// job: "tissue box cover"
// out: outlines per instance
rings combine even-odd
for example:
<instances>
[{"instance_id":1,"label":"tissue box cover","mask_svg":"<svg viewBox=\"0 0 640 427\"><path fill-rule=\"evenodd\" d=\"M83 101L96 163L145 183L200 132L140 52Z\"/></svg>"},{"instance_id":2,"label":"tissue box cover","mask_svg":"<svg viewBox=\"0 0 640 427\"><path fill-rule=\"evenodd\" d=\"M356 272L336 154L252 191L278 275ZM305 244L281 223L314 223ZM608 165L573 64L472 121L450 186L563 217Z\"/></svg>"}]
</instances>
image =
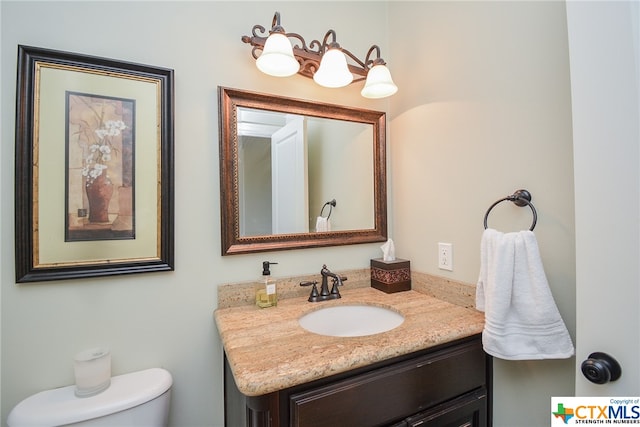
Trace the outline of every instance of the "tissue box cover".
<instances>
[{"instance_id":1,"label":"tissue box cover","mask_svg":"<svg viewBox=\"0 0 640 427\"><path fill-rule=\"evenodd\" d=\"M392 293L409 290L411 289L410 261L402 259L397 259L393 261L385 261L381 258L376 259L371 259L371 286L386 293Z\"/></svg>"}]
</instances>

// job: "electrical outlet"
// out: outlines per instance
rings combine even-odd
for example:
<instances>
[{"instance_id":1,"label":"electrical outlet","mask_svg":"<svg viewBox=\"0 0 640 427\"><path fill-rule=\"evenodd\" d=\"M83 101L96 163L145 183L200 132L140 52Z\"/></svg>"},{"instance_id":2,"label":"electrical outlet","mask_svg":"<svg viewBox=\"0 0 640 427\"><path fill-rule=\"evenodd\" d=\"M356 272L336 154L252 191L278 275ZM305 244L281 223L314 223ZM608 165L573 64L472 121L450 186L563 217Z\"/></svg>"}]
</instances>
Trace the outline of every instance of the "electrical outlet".
<instances>
[{"instance_id":1,"label":"electrical outlet","mask_svg":"<svg viewBox=\"0 0 640 427\"><path fill-rule=\"evenodd\" d=\"M438 243L438 267L443 270L453 271L453 258L452 243Z\"/></svg>"}]
</instances>

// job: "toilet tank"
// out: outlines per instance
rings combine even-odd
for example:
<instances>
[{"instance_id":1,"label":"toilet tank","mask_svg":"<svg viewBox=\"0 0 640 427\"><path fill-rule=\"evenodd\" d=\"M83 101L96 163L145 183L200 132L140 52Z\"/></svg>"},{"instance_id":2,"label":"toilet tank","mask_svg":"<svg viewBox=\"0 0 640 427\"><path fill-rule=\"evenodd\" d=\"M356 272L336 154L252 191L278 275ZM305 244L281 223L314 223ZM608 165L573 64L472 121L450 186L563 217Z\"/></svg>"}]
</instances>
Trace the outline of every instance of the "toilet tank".
<instances>
[{"instance_id":1,"label":"toilet tank","mask_svg":"<svg viewBox=\"0 0 640 427\"><path fill-rule=\"evenodd\" d=\"M14 407L7 419L8 426L62 426L66 425L89 426L128 426L162 426L167 424L172 377L169 372L161 368L153 368L137 372L112 377L110 387L95 396L81 398L75 395L75 385L44 391L27 398Z\"/></svg>"}]
</instances>

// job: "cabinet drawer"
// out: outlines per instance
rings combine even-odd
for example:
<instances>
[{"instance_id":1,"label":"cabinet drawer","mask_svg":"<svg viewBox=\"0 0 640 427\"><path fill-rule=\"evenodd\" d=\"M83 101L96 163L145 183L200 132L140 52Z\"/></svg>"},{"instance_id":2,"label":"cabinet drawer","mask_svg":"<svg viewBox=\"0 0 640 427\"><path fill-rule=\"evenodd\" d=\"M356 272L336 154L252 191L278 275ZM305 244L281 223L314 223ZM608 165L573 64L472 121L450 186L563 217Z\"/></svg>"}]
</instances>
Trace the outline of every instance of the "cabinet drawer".
<instances>
[{"instance_id":1,"label":"cabinet drawer","mask_svg":"<svg viewBox=\"0 0 640 427\"><path fill-rule=\"evenodd\" d=\"M487 423L487 393L486 389L482 388L475 391L437 406L420 414L407 418L402 426L411 427L486 427Z\"/></svg>"},{"instance_id":2,"label":"cabinet drawer","mask_svg":"<svg viewBox=\"0 0 640 427\"><path fill-rule=\"evenodd\" d=\"M290 395L290 421L292 426L322 426L333 427L337 425L360 426L375 426L389 424L485 385L486 375L486 356L480 343L473 342L457 346L369 372L327 385L296 394Z\"/></svg>"}]
</instances>

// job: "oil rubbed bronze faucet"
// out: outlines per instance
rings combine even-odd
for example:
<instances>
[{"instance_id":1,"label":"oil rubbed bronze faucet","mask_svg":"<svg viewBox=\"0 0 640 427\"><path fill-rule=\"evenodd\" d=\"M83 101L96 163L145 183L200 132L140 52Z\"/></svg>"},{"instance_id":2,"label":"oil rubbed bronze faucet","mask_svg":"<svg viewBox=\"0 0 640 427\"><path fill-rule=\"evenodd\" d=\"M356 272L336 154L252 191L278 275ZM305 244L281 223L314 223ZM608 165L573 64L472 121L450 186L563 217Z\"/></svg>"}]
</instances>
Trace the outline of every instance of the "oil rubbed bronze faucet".
<instances>
[{"instance_id":1,"label":"oil rubbed bronze faucet","mask_svg":"<svg viewBox=\"0 0 640 427\"><path fill-rule=\"evenodd\" d=\"M347 280L347 277L337 275L329 270L325 264L320 271L322 278L320 293L317 289L317 281L300 282L300 286L312 286L312 290L308 300L310 302L315 302L341 298L338 287L343 286L343 282ZM329 292L328 283L328 278L332 277L332 288Z\"/></svg>"}]
</instances>

